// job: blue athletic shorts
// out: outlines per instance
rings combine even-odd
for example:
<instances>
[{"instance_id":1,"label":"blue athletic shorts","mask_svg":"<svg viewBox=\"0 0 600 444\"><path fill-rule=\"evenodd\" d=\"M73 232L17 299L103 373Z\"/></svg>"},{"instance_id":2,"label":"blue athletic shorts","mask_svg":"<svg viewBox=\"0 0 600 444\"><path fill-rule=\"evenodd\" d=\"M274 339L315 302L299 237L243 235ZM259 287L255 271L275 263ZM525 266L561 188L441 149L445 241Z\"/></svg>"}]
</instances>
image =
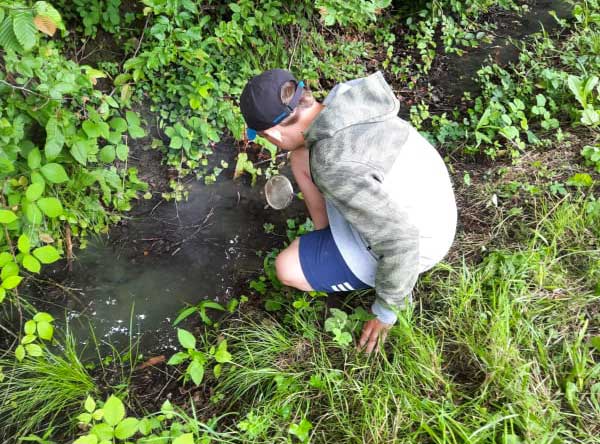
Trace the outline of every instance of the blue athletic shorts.
<instances>
[{"instance_id":1,"label":"blue athletic shorts","mask_svg":"<svg viewBox=\"0 0 600 444\"><path fill-rule=\"evenodd\" d=\"M354 275L345 262L333 238L330 228L313 231L301 236L299 242L299 254L300 262L305 278L314 290L330 293L338 291L346 291L372 288L360 280Z\"/></svg>"}]
</instances>

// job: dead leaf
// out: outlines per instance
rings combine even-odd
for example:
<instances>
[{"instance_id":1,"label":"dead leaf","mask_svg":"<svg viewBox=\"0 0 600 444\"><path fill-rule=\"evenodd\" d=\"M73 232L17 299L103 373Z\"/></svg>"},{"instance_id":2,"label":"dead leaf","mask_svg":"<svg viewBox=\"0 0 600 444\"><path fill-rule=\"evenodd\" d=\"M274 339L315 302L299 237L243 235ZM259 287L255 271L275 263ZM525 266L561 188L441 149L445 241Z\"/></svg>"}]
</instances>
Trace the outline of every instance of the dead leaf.
<instances>
[{"instance_id":1,"label":"dead leaf","mask_svg":"<svg viewBox=\"0 0 600 444\"><path fill-rule=\"evenodd\" d=\"M39 234L39 238L42 242L47 243L53 243L54 241L54 239L49 234L43 233L41 234Z\"/></svg>"},{"instance_id":2,"label":"dead leaf","mask_svg":"<svg viewBox=\"0 0 600 444\"><path fill-rule=\"evenodd\" d=\"M50 36L52 36L55 34L57 27L53 20L49 16L41 15L37 15L33 20L35 25L38 30Z\"/></svg>"},{"instance_id":3,"label":"dead leaf","mask_svg":"<svg viewBox=\"0 0 600 444\"><path fill-rule=\"evenodd\" d=\"M141 370L148 367L157 365L164 362L166 359L165 355L158 355L160 356L155 356L150 358L143 363L137 368Z\"/></svg>"}]
</instances>

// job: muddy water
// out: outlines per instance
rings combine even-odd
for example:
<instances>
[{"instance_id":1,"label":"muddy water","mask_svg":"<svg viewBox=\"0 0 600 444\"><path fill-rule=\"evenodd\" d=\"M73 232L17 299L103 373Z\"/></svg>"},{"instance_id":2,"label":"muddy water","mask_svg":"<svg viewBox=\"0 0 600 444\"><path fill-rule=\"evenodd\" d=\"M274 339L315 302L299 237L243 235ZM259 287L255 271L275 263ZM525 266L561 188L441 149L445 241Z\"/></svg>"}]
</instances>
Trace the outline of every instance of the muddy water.
<instances>
[{"instance_id":1,"label":"muddy water","mask_svg":"<svg viewBox=\"0 0 600 444\"><path fill-rule=\"evenodd\" d=\"M288 217L304 217L304 204L296 197L289 207L281 211L267 208L260 179L254 188L245 183L232 180L226 171L216 184L206 186L194 180L190 184L188 201L182 202L153 201L145 203L123 229L113 231L109 236L93 238L86 250L78 250L70 274L63 269L54 271L62 285L70 288L63 299L65 303L56 305L51 311L59 317L68 319L69 325L83 345L90 340L90 325L100 342L107 342L121 348L128 344L130 336L140 341L142 351L157 350L172 346L174 339L172 323L178 312L188 304L195 304L204 299L211 299L224 303L232 297L241 295L239 290L262 271L263 258L255 252L282 246L286 239L284 229ZM266 234L263 227L264 223L273 223L281 234ZM284 169L282 173L291 177L291 171Z\"/></svg>"},{"instance_id":2,"label":"muddy water","mask_svg":"<svg viewBox=\"0 0 600 444\"><path fill-rule=\"evenodd\" d=\"M519 49L512 41L518 41L543 29L547 32L551 32L559 27L556 19L549 13L553 10L558 18L565 18L569 16L572 6L565 0L539 0L531 3L529 12L520 17L510 18L506 21L501 20L492 42L467 51L461 56L448 56L444 68L444 72L438 74L432 84L442 90L446 96L460 98L465 91L476 93L479 88L473 79L476 72L482 67L490 63L489 58L495 63L502 65L518 60Z\"/></svg>"}]
</instances>

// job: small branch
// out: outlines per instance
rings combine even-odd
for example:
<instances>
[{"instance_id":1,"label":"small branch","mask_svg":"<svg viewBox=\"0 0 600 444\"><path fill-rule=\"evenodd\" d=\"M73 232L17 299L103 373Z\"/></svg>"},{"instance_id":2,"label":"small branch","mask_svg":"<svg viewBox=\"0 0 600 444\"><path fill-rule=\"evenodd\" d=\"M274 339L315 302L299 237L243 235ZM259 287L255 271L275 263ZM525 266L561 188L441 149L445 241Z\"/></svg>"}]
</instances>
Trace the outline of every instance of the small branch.
<instances>
[{"instance_id":1,"label":"small branch","mask_svg":"<svg viewBox=\"0 0 600 444\"><path fill-rule=\"evenodd\" d=\"M137 46L132 57L133 58L135 58L137 55L141 47L145 34L145 32L147 28L151 14L148 14L146 18L145 24Z\"/></svg>"},{"instance_id":2,"label":"small branch","mask_svg":"<svg viewBox=\"0 0 600 444\"><path fill-rule=\"evenodd\" d=\"M10 335L14 338L18 339L18 335L17 335L13 332L7 328L0 324L0 328Z\"/></svg>"},{"instance_id":3,"label":"small branch","mask_svg":"<svg viewBox=\"0 0 600 444\"><path fill-rule=\"evenodd\" d=\"M299 28L298 33L293 49L288 66L288 70L290 70L298 44L302 33L302 29L300 29Z\"/></svg>"},{"instance_id":4,"label":"small branch","mask_svg":"<svg viewBox=\"0 0 600 444\"><path fill-rule=\"evenodd\" d=\"M289 154L286 152L282 153L281 153L275 156L275 158L271 158L261 161L257 162L253 164L255 167L262 164L269 162L274 161L279 158L285 156L286 156Z\"/></svg>"},{"instance_id":5,"label":"small branch","mask_svg":"<svg viewBox=\"0 0 600 444\"><path fill-rule=\"evenodd\" d=\"M65 234L67 250L67 265L69 272L72 272L73 250L72 240L71 233L71 229L69 223L66 224Z\"/></svg>"}]
</instances>

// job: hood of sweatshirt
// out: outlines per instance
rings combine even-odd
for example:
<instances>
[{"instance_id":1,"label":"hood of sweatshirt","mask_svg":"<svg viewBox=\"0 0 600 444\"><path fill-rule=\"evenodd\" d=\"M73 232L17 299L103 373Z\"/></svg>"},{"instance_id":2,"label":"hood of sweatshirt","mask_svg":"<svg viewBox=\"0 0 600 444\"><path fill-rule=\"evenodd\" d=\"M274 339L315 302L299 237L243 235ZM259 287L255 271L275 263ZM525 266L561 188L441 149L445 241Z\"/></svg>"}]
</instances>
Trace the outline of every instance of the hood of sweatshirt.
<instances>
[{"instance_id":1,"label":"hood of sweatshirt","mask_svg":"<svg viewBox=\"0 0 600 444\"><path fill-rule=\"evenodd\" d=\"M382 73L378 71L370 76L355 80L350 88L336 95L317 116L305 132L305 139L308 147L320 140L331 137L338 131L354 125L383 121L397 117L399 109L399 103L391 88L385 80Z\"/></svg>"}]
</instances>

